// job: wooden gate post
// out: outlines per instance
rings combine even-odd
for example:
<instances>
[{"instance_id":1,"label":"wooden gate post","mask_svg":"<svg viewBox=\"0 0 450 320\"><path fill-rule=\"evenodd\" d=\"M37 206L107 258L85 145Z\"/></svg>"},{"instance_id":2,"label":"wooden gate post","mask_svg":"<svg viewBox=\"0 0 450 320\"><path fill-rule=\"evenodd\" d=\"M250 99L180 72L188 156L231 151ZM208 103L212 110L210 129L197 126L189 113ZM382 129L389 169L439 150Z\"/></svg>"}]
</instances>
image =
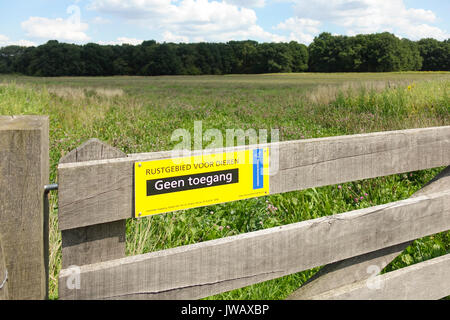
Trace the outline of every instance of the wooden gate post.
<instances>
[{"instance_id":1,"label":"wooden gate post","mask_svg":"<svg viewBox=\"0 0 450 320\"><path fill-rule=\"evenodd\" d=\"M48 257L47 247L48 236L47 231L48 217L44 210L44 187L49 181L49 121L47 116L0 116L0 234L2 238L3 257L8 275L8 298L13 300L34 299L46 299L48 294ZM4 282L0 266L0 285Z\"/></svg>"},{"instance_id":2,"label":"wooden gate post","mask_svg":"<svg viewBox=\"0 0 450 320\"><path fill-rule=\"evenodd\" d=\"M125 257L125 239L126 219L117 221L73 229L61 230L62 234L62 265L63 269L72 266L79 266ZM70 152L61 159L59 163L69 163L127 157L125 153L94 138L87 141L87 142ZM81 207L80 210L86 210ZM93 211L92 214L97 214Z\"/></svg>"}]
</instances>

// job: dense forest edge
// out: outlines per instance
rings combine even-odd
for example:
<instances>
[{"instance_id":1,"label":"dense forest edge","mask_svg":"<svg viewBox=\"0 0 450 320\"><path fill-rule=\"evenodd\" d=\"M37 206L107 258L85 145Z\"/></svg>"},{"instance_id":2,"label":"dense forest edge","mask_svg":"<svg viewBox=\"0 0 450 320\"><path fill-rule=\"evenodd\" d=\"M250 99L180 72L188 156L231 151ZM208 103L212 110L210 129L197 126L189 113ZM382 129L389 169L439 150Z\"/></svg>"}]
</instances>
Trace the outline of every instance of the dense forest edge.
<instances>
[{"instance_id":1,"label":"dense forest edge","mask_svg":"<svg viewBox=\"0 0 450 320\"><path fill-rule=\"evenodd\" d=\"M406 71L450 71L450 39L440 41L430 38L414 41L399 38L389 32L351 36L333 35L325 32L317 36L309 46L292 41L288 43L260 43L251 40L243 41L230 41L226 43L158 43L154 40L144 41L139 45L101 45L93 43L82 45L62 43L53 40L36 47L9 46L0 48L0 73L8 74L15 73L32 76L98 76L131 75L149 76L164 75L210 75L233 74L284 73L295 72L383 72Z\"/></svg>"}]
</instances>

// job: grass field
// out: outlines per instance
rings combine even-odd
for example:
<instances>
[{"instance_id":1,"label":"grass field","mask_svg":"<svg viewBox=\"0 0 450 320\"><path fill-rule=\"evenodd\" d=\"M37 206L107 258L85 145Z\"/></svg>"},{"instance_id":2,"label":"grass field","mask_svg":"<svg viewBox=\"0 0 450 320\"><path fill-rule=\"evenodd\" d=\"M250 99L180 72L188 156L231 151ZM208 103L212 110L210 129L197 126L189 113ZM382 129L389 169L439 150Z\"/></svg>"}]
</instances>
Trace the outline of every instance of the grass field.
<instances>
[{"instance_id":1,"label":"grass field","mask_svg":"<svg viewBox=\"0 0 450 320\"><path fill-rule=\"evenodd\" d=\"M203 120L203 129L216 128L224 131L229 128L244 129L279 129L281 141L410 128L450 125L450 73L413 72L407 73L339 74L297 74L206 76L77 78L36 78L0 75L0 115L31 114L50 115L51 181L57 182L56 168L60 157L90 138L96 137L127 153L169 150L177 143L169 140L174 129L183 128L193 131L194 120ZM127 222L127 255L134 255L291 223L408 198L443 168L434 169L348 183L341 186L330 186L166 214ZM317 268L211 297L211 299L283 299L316 272ZM383 271L389 271L445 254L450 252L450 231L417 240ZM57 194L52 194L50 218L50 298L57 299L57 278L61 265L61 237L57 227Z\"/></svg>"}]
</instances>

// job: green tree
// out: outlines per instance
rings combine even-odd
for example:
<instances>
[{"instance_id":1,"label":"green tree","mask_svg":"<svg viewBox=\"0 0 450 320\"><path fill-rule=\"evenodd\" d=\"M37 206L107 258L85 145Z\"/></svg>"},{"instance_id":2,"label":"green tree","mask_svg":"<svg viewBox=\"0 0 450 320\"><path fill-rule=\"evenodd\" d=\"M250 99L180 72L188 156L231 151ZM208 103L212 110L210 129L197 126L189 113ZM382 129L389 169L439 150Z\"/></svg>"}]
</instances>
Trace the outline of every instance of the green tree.
<instances>
[{"instance_id":1,"label":"green tree","mask_svg":"<svg viewBox=\"0 0 450 320\"><path fill-rule=\"evenodd\" d=\"M0 48L0 73L6 73L4 74L17 72L17 65L18 61L21 57L26 51L27 48L19 46L5 46L7 47Z\"/></svg>"},{"instance_id":2,"label":"green tree","mask_svg":"<svg viewBox=\"0 0 450 320\"><path fill-rule=\"evenodd\" d=\"M448 39L441 42L437 40L429 38L421 39L418 43L420 54L423 59L422 70L427 71L450 71L450 43Z\"/></svg>"},{"instance_id":3,"label":"green tree","mask_svg":"<svg viewBox=\"0 0 450 320\"><path fill-rule=\"evenodd\" d=\"M289 42L288 47L290 52L291 60L291 68L292 72L306 72L308 69L308 49L306 45L298 43L294 41L290 41L292 42Z\"/></svg>"}]
</instances>

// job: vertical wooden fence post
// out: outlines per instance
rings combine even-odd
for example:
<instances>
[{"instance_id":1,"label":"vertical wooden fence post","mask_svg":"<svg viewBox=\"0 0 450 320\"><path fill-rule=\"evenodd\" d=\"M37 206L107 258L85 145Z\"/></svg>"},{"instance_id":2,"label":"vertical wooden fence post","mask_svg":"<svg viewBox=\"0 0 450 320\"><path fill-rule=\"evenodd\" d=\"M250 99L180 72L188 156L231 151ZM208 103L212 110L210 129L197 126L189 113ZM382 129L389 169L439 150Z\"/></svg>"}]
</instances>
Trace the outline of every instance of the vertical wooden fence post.
<instances>
[{"instance_id":1,"label":"vertical wooden fence post","mask_svg":"<svg viewBox=\"0 0 450 320\"><path fill-rule=\"evenodd\" d=\"M62 230L62 267L67 268L71 266L79 266L125 257L125 238L126 220L119 220L119 221L66 230ZM97 139L91 139L68 154L60 160L60 163L66 163L126 157L127 155L119 150L108 145ZM97 213L92 212L93 215Z\"/></svg>"},{"instance_id":2,"label":"vertical wooden fence post","mask_svg":"<svg viewBox=\"0 0 450 320\"><path fill-rule=\"evenodd\" d=\"M30 299L46 299L48 294L48 267L47 260L48 252L46 252L48 237L47 230L48 218L44 211L44 185L48 184L49 174L49 121L47 116L0 116L0 234L2 238L2 253L8 275L7 287L9 299L17 300ZM2 273L0 268L0 278ZM4 282L1 278L0 283Z\"/></svg>"}]
</instances>

